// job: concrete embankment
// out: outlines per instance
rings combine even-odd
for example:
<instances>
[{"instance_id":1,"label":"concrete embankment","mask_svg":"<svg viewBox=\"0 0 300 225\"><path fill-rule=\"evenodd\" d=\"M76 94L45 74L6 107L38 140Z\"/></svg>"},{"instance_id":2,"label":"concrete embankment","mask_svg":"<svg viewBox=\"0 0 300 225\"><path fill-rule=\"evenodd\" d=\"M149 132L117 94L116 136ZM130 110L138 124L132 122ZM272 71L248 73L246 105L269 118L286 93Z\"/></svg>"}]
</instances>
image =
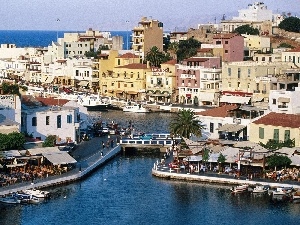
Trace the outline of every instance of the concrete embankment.
<instances>
[{"instance_id":1,"label":"concrete embankment","mask_svg":"<svg viewBox=\"0 0 300 225\"><path fill-rule=\"evenodd\" d=\"M95 153L89 157L79 162L78 163L76 168L64 174L39 180L33 183L21 183L4 188L0 188L0 195L3 195L24 190L33 188L40 189L53 186L65 184L77 181L83 179L96 169L101 166L121 152L121 148L120 145L117 145L105 154L106 155L101 156L101 152L99 151Z\"/></svg>"},{"instance_id":2,"label":"concrete embankment","mask_svg":"<svg viewBox=\"0 0 300 225\"><path fill-rule=\"evenodd\" d=\"M152 171L152 175L158 177L166 179L182 180L187 181L195 182L214 183L222 184L227 185L237 185L248 184L249 186L264 185L272 187L270 188L285 187L291 187L291 186L296 189L300 189L300 185L289 184L285 183L278 183L266 182L251 180L244 180L232 178L227 178L210 176L194 174L190 174L178 173L174 171L160 171L153 167Z\"/></svg>"}]
</instances>

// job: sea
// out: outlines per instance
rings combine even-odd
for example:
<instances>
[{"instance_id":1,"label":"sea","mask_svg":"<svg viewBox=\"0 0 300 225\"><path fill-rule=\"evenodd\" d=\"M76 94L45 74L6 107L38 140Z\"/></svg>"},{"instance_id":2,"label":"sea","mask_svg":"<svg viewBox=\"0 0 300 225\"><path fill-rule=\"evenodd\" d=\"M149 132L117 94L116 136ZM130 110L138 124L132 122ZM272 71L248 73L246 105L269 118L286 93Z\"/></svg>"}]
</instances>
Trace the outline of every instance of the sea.
<instances>
[{"instance_id":1,"label":"sea","mask_svg":"<svg viewBox=\"0 0 300 225\"><path fill-rule=\"evenodd\" d=\"M81 181L67 185L46 189L51 192L51 198L38 204L24 205L10 205L0 204L0 225L7 225L97 225L102 224L115 225L172 225L176 224L183 225L254 225L258 224L273 225L300 225L300 204L288 202L272 202L268 196L247 194L231 195L229 186L223 185L191 182L161 179L152 176L151 172L154 162L160 159L160 155L125 155L121 154L105 165L99 168L87 178ZM113 110L106 112L90 112L92 117L100 117L107 121L114 121L123 126L127 126L130 120L137 132L154 133L169 133L169 123L177 118L171 113L154 113L138 114ZM32 36L32 41L37 36L43 37L46 33L51 34L55 40L56 32L26 31L23 38L21 33L17 32L19 39L29 38L29 32ZM42 42L34 42L42 47ZM16 37L15 42L21 43Z\"/></svg>"},{"instance_id":2,"label":"sea","mask_svg":"<svg viewBox=\"0 0 300 225\"><path fill-rule=\"evenodd\" d=\"M15 44L16 46L21 48L26 47L46 47L51 45L52 43L57 41L57 38L63 38L65 32L66 33L85 33L85 31L54 31L32 30L0 30L0 44ZM126 51L127 46L130 46L130 38L131 32L129 31L108 31L110 32L112 36L123 36L123 49L125 49Z\"/></svg>"}]
</instances>

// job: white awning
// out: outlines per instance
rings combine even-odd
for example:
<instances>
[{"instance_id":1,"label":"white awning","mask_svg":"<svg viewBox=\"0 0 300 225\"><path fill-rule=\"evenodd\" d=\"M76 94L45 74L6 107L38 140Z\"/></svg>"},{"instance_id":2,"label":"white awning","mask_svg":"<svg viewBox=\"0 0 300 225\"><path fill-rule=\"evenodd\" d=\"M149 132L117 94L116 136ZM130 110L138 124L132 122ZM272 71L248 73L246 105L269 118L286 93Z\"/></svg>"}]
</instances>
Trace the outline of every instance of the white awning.
<instances>
[{"instance_id":1,"label":"white awning","mask_svg":"<svg viewBox=\"0 0 300 225\"><path fill-rule=\"evenodd\" d=\"M78 85L83 86L88 86L86 85L90 82L88 81L80 81L78 84Z\"/></svg>"},{"instance_id":2,"label":"white awning","mask_svg":"<svg viewBox=\"0 0 300 225\"><path fill-rule=\"evenodd\" d=\"M42 147L44 148L39 148L27 149L27 152L31 155L40 155L44 153L47 153L60 152L60 151L58 147Z\"/></svg>"},{"instance_id":3,"label":"white awning","mask_svg":"<svg viewBox=\"0 0 300 225\"><path fill-rule=\"evenodd\" d=\"M228 132L232 132L234 133L239 131L245 128L246 126L238 124L226 124L222 126L217 129L217 130L222 131Z\"/></svg>"},{"instance_id":4,"label":"white awning","mask_svg":"<svg viewBox=\"0 0 300 225\"><path fill-rule=\"evenodd\" d=\"M66 152L62 151L61 152L43 153L43 156L48 160L54 165L71 164L78 162Z\"/></svg>"},{"instance_id":5,"label":"white awning","mask_svg":"<svg viewBox=\"0 0 300 225\"><path fill-rule=\"evenodd\" d=\"M200 96L199 102L200 101L211 101L209 102L214 101L215 97L215 93L207 93L203 92L203 94L201 91Z\"/></svg>"},{"instance_id":6,"label":"white awning","mask_svg":"<svg viewBox=\"0 0 300 225\"><path fill-rule=\"evenodd\" d=\"M251 97L234 96L230 95L224 95L222 96L221 97L220 102L232 103L245 104L249 103L249 102L251 98Z\"/></svg>"}]
</instances>

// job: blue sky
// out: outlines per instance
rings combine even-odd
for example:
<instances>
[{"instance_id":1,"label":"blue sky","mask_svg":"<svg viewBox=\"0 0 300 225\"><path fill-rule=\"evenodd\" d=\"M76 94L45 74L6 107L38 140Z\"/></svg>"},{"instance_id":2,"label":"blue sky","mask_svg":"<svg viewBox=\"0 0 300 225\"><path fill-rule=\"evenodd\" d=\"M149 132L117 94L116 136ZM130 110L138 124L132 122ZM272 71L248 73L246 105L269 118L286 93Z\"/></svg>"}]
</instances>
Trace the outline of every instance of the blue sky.
<instances>
[{"instance_id":1,"label":"blue sky","mask_svg":"<svg viewBox=\"0 0 300 225\"><path fill-rule=\"evenodd\" d=\"M203 23L214 22L215 17L218 23L224 13L227 20L238 15L238 9L247 8L247 4L255 2L251 0L151 0L53 0L8 0L1 2L0 13L1 17L0 26L0 30L67 30L72 31L85 30L89 28L102 31L123 30L130 30L137 25L142 16L159 20L164 23L164 30L173 31L177 29L196 27L198 23ZM265 0L264 3L274 12L289 12L299 17L300 13L300 0Z\"/></svg>"}]
</instances>

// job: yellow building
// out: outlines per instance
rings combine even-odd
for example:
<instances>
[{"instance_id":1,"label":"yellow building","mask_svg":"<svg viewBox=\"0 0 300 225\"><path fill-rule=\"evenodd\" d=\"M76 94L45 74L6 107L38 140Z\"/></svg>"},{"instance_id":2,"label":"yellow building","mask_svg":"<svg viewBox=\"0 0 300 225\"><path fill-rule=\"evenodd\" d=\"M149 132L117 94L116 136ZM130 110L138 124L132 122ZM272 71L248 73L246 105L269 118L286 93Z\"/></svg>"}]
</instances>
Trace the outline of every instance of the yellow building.
<instances>
[{"instance_id":1,"label":"yellow building","mask_svg":"<svg viewBox=\"0 0 300 225\"><path fill-rule=\"evenodd\" d=\"M102 94L107 96L119 98L129 100L144 100L146 93L145 94L146 86L146 74L150 69L149 65L134 62L137 60L139 61L139 58L131 58L130 61L128 57L123 55L123 56L116 58L116 62L120 62L120 66L116 65L113 70L106 73L102 75L102 79L101 83L103 92ZM134 61L130 64L123 64L125 60L129 62Z\"/></svg>"},{"instance_id":2,"label":"yellow building","mask_svg":"<svg viewBox=\"0 0 300 225\"><path fill-rule=\"evenodd\" d=\"M250 124L250 128L249 141L257 143L261 142L265 144L270 140L274 140L282 142L286 141L290 139L295 141L295 147L300 147L300 115L291 114L277 113L271 112Z\"/></svg>"},{"instance_id":3,"label":"yellow building","mask_svg":"<svg viewBox=\"0 0 300 225\"><path fill-rule=\"evenodd\" d=\"M169 61L162 64L161 63L161 68L157 68L153 67L152 66L151 71L147 72L146 81L146 86L147 100L155 101L160 102L165 102L171 103L175 101L176 99L176 78L175 69L176 59L175 61L174 59Z\"/></svg>"},{"instance_id":4,"label":"yellow building","mask_svg":"<svg viewBox=\"0 0 300 225\"><path fill-rule=\"evenodd\" d=\"M137 27L134 27L132 37L132 48L135 54L140 56L141 58L145 58L144 57L149 50L154 46L156 46L161 52L163 49L163 23L156 20L151 19L147 19L147 17L143 17L140 22L139 22Z\"/></svg>"},{"instance_id":5,"label":"yellow building","mask_svg":"<svg viewBox=\"0 0 300 225\"><path fill-rule=\"evenodd\" d=\"M247 61L238 62L224 63L222 69L222 91L253 93L253 97L261 98L265 98L265 101L268 101L269 91L272 90L276 90L281 88L281 82L285 84L287 81L281 81L278 77L284 74L284 69L291 68L292 64L283 62L259 62Z\"/></svg>"}]
</instances>

